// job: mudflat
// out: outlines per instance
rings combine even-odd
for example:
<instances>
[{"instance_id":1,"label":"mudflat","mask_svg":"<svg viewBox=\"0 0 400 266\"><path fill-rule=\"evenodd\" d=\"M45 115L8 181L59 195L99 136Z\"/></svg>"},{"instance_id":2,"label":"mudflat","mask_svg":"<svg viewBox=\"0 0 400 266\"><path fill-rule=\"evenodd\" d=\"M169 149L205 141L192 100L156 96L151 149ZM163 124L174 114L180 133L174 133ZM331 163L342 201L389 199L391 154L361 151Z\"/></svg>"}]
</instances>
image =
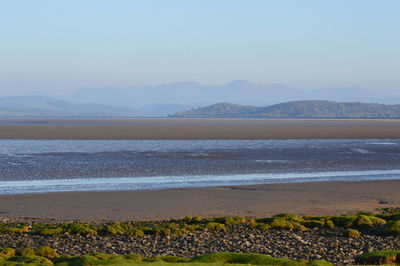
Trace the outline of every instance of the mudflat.
<instances>
[{"instance_id":1,"label":"mudflat","mask_svg":"<svg viewBox=\"0 0 400 266\"><path fill-rule=\"evenodd\" d=\"M15 120L0 121L0 139L323 139L375 139L400 138L400 120L274 120L252 119L123 119L113 119L109 120L101 119L91 120L73 119L31 120Z\"/></svg>"},{"instance_id":2,"label":"mudflat","mask_svg":"<svg viewBox=\"0 0 400 266\"><path fill-rule=\"evenodd\" d=\"M290 213L298 215L328 215L351 214L361 211L374 211L378 208L389 207L398 207L400 203L400 180L393 181L336 182L295 183L224 187L171 189L167 190L149 191L93 192L73 192L14 195L0 195L0 217L26 217L61 220L138 220L179 218L187 215L207 217L230 216L265 217L281 213Z\"/></svg>"}]
</instances>

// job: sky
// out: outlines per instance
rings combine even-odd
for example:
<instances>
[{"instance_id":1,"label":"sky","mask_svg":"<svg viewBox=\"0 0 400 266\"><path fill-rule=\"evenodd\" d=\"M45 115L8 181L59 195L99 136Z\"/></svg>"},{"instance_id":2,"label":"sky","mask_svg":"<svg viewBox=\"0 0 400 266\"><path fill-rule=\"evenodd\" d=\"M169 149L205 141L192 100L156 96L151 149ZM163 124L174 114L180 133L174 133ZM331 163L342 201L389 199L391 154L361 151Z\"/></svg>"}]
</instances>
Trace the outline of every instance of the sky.
<instances>
[{"instance_id":1,"label":"sky","mask_svg":"<svg viewBox=\"0 0 400 266\"><path fill-rule=\"evenodd\" d=\"M400 93L400 0L301 0L216 0L189 1L185 0L112 0L47 0L0 0L0 94L8 95L41 92L60 95L85 87L119 86L126 87L186 81L194 81L208 85L224 84L237 79L243 79L262 84L281 83L307 90L330 86L357 86L381 93Z\"/></svg>"}]
</instances>

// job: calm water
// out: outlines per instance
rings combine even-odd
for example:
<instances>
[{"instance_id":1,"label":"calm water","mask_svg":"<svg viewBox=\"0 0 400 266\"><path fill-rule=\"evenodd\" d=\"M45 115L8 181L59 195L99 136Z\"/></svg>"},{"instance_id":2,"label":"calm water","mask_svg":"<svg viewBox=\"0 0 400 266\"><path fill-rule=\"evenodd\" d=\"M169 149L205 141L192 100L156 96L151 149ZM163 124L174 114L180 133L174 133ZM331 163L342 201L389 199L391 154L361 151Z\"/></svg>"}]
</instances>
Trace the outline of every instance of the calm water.
<instances>
[{"instance_id":1,"label":"calm water","mask_svg":"<svg viewBox=\"0 0 400 266\"><path fill-rule=\"evenodd\" d=\"M390 179L400 179L400 139L393 140L196 140L192 141L182 140L0 140L0 194L30 193L34 192L112 190L163 189L167 188L209 186L258 184L264 183L320 181L339 180L352 181Z\"/></svg>"}]
</instances>

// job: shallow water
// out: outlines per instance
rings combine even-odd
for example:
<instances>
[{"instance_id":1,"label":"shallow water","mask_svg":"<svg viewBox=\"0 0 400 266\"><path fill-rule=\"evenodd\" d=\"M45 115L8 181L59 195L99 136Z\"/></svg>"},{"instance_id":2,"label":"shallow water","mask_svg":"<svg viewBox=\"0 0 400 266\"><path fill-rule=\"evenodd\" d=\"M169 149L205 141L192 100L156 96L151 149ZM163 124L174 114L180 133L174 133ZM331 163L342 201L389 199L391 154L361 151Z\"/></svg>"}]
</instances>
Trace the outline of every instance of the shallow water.
<instances>
[{"instance_id":1,"label":"shallow water","mask_svg":"<svg viewBox=\"0 0 400 266\"><path fill-rule=\"evenodd\" d=\"M388 140L176 140L0 140L0 194L63 191L159 189L185 187L258 184L263 183L319 181L339 180L352 181L390 179L400 179L400 139Z\"/></svg>"}]
</instances>

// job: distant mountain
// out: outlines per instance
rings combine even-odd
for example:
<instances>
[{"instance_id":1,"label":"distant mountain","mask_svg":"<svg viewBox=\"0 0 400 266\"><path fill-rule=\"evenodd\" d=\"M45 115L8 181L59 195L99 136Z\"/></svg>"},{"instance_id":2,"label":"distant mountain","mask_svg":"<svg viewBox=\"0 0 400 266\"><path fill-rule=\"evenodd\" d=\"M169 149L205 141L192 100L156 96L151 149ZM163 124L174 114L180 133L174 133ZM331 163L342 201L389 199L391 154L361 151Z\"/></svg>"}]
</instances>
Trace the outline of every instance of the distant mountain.
<instances>
[{"instance_id":1,"label":"distant mountain","mask_svg":"<svg viewBox=\"0 0 400 266\"><path fill-rule=\"evenodd\" d=\"M347 102L317 101L310 100L306 101L296 101L283 103L264 107L244 106L227 103L220 103L209 106L176 113L170 117L191 118L278 118L400 118L400 105L387 105L371 103Z\"/></svg>"},{"instance_id":2,"label":"distant mountain","mask_svg":"<svg viewBox=\"0 0 400 266\"><path fill-rule=\"evenodd\" d=\"M385 100L381 98L378 94L369 91L358 87L346 87L342 88L338 87L324 87L326 88L317 89L309 92L305 95L305 99L310 100L327 100L336 101L343 102L341 101L352 102L352 101L359 102L373 102L380 101L384 102Z\"/></svg>"},{"instance_id":3,"label":"distant mountain","mask_svg":"<svg viewBox=\"0 0 400 266\"><path fill-rule=\"evenodd\" d=\"M61 99L79 103L92 102L109 105L122 106L135 109L151 105L169 105L174 104L183 105L192 105L192 103L201 101L200 93L203 93L203 88L206 86L193 82L178 82L180 83L165 84L154 86L133 87L129 88L113 87L85 88L64 96Z\"/></svg>"},{"instance_id":4,"label":"distant mountain","mask_svg":"<svg viewBox=\"0 0 400 266\"><path fill-rule=\"evenodd\" d=\"M375 102L387 104L400 103L400 99L386 98L364 89L356 87L328 87L310 91L305 91L300 89L277 83L266 85L262 85L244 80L237 80L222 85L208 86L193 82L182 82L152 86L144 86L124 88L116 87L83 88L73 93L64 96L60 99L79 103L94 102L107 105L122 106L134 109L143 110L142 114L146 116L165 116L180 111L179 106L187 106L188 109L200 106L206 106L216 102L229 102L233 104L243 105L264 106L290 101L311 100L320 100L344 102ZM178 107L178 109L173 110L172 106Z\"/></svg>"},{"instance_id":5,"label":"distant mountain","mask_svg":"<svg viewBox=\"0 0 400 266\"><path fill-rule=\"evenodd\" d=\"M141 116L150 117L166 117L164 116L169 115L192 108L200 107L195 105L175 104L155 104L153 105L149 105L143 106L137 109Z\"/></svg>"},{"instance_id":6,"label":"distant mountain","mask_svg":"<svg viewBox=\"0 0 400 266\"><path fill-rule=\"evenodd\" d=\"M13 97L8 97L0 98L0 117L104 117L127 116L135 116L138 114L134 110L124 107L119 107L96 104L78 104L54 99L46 97L34 96L17 96Z\"/></svg>"}]
</instances>

